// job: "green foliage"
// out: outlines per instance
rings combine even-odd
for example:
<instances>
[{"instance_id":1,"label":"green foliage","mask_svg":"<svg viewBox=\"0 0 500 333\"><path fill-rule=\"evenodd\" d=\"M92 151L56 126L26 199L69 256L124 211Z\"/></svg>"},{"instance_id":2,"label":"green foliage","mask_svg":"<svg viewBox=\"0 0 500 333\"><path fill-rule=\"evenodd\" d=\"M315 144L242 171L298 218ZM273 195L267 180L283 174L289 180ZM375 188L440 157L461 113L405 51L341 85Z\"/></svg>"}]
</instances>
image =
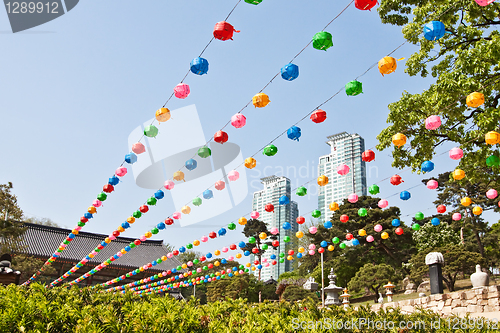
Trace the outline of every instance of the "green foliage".
<instances>
[{"instance_id":1,"label":"green foliage","mask_svg":"<svg viewBox=\"0 0 500 333\"><path fill-rule=\"evenodd\" d=\"M19 238L25 231L17 221L22 220L23 213L17 202L17 197L11 193L13 186L11 182L7 184L0 184L0 253L9 253L22 250L22 246L19 242Z\"/></svg>"},{"instance_id":2,"label":"green foliage","mask_svg":"<svg viewBox=\"0 0 500 333\"><path fill-rule=\"evenodd\" d=\"M348 286L350 290L357 291L363 290L368 287L374 294L375 303L377 302L379 295L379 288L388 283L389 281L394 284L398 282L401 278L395 272L394 268L386 264L382 264L376 265L369 263L361 268L356 274L354 278L349 282Z\"/></svg>"},{"instance_id":3,"label":"green foliage","mask_svg":"<svg viewBox=\"0 0 500 333\"><path fill-rule=\"evenodd\" d=\"M41 283L49 284L54 278L48 275L56 273L56 269L51 266L44 266L44 261L24 254L17 254L12 257L12 268L21 272L20 283L23 283L27 280L36 272L43 266L43 274L38 277L37 281Z\"/></svg>"},{"instance_id":4,"label":"green foliage","mask_svg":"<svg viewBox=\"0 0 500 333\"><path fill-rule=\"evenodd\" d=\"M279 282L284 279L296 278L300 278L300 276L298 272L296 271L293 271L289 272L285 272L281 274L280 275L277 281Z\"/></svg>"},{"instance_id":5,"label":"green foliage","mask_svg":"<svg viewBox=\"0 0 500 333\"><path fill-rule=\"evenodd\" d=\"M54 227L62 227L56 223L49 218L45 218L29 217L24 217L23 222L37 224Z\"/></svg>"},{"instance_id":6,"label":"green foliage","mask_svg":"<svg viewBox=\"0 0 500 333\"><path fill-rule=\"evenodd\" d=\"M298 301L302 301L308 299L312 301L318 301L318 297L317 296L314 292L304 289L302 286L290 285L285 290L282 295L282 300L285 300L293 302Z\"/></svg>"},{"instance_id":7,"label":"green foliage","mask_svg":"<svg viewBox=\"0 0 500 333\"><path fill-rule=\"evenodd\" d=\"M419 230L414 232L413 236L417 249L421 251L431 248L442 247L450 245L456 245L460 244L460 238L455 230L447 223L442 223L438 226L435 226L428 222L423 225Z\"/></svg>"},{"instance_id":8,"label":"green foliage","mask_svg":"<svg viewBox=\"0 0 500 333\"><path fill-rule=\"evenodd\" d=\"M496 172L490 173L485 161L487 157L495 153L494 147L485 144L484 135L489 131L498 130L500 89L500 33L495 27L500 24L500 5L496 2L482 8L471 0L449 0L431 1L409 0L381 1L379 12L382 22L402 26L405 39L410 43L420 46L420 50L411 55L406 62L406 71L410 76L420 75L424 77L430 74L437 80L421 93L404 92L400 100L389 105L389 113L387 121L390 125L378 135L379 143L377 149L382 150L392 147L391 137L399 131L407 136L411 149L393 149L393 166L400 168L410 166L415 171L419 170L421 163L434 157L438 146L447 142L460 146L465 153L458 166L465 171L467 179L473 182L489 179L498 181L498 167L494 167ZM448 33L437 41L428 41L422 36L423 25L433 20L438 20L444 23ZM486 104L474 109L469 108L466 104L466 96L475 91L483 92ZM439 129L431 131L425 128L424 120L431 115L439 115L444 123Z\"/></svg>"}]
</instances>

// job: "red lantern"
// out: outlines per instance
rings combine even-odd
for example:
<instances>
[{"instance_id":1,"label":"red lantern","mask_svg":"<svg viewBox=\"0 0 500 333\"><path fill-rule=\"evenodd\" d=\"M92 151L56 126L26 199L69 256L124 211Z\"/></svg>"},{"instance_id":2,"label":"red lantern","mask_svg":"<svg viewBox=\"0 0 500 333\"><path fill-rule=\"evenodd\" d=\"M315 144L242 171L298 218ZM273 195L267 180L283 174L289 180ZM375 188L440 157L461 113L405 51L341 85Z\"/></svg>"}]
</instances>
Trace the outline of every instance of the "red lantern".
<instances>
[{"instance_id":1,"label":"red lantern","mask_svg":"<svg viewBox=\"0 0 500 333\"><path fill-rule=\"evenodd\" d=\"M374 160L375 158L375 153L371 150L367 150L362 153L362 160L366 162L370 162Z\"/></svg>"},{"instance_id":2,"label":"red lantern","mask_svg":"<svg viewBox=\"0 0 500 333\"><path fill-rule=\"evenodd\" d=\"M213 268L213 264L211 263L209 263L208 266L209 269L212 269Z\"/></svg>"},{"instance_id":3,"label":"red lantern","mask_svg":"<svg viewBox=\"0 0 500 333\"><path fill-rule=\"evenodd\" d=\"M174 253L172 254L176 256L179 255L179 251L177 250L175 250L171 253Z\"/></svg>"},{"instance_id":4,"label":"red lantern","mask_svg":"<svg viewBox=\"0 0 500 333\"><path fill-rule=\"evenodd\" d=\"M405 232L404 231L401 227L397 227L399 228L396 228L395 232L397 235L401 235Z\"/></svg>"},{"instance_id":5,"label":"red lantern","mask_svg":"<svg viewBox=\"0 0 500 333\"><path fill-rule=\"evenodd\" d=\"M378 3L377 0L355 0L355 6L357 9L364 10L370 10Z\"/></svg>"},{"instance_id":6,"label":"red lantern","mask_svg":"<svg viewBox=\"0 0 500 333\"><path fill-rule=\"evenodd\" d=\"M301 216L299 216L296 220L297 224L301 225L301 224L305 223L305 218Z\"/></svg>"},{"instance_id":7,"label":"red lantern","mask_svg":"<svg viewBox=\"0 0 500 333\"><path fill-rule=\"evenodd\" d=\"M116 237L118 237L120 234L120 232L116 230L114 231L113 231L112 235Z\"/></svg>"},{"instance_id":8,"label":"red lantern","mask_svg":"<svg viewBox=\"0 0 500 333\"><path fill-rule=\"evenodd\" d=\"M292 255L293 256L294 255L294 251L293 250L289 250L288 253L288 255Z\"/></svg>"},{"instance_id":9,"label":"red lantern","mask_svg":"<svg viewBox=\"0 0 500 333\"><path fill-rule=\"evenodd\" d=\"M231 250L235 250L236 249L236 245L235 244L231 244L230 247Z\"/></svg>"},{"instance_id":10,"label":"red lantern","mask_svg":"<svg viewBox=\"0 0 500 333\"><path fill-rule=\"evenodd\" d=\"M351 233L347 233L346 236L345 236L348 241L352 240L353 239L353 235Z\"/></svg>"},{"instance_id":11,"label":"red lantern","mask_svg":"<svg viewBox=\"0 0 500 333\"><path fill-rule=\"evenodd\" d=\"M340 220L343 224L344 223L348 222L349 218L348 215L343 214L342 216L341 214Z\"/></svg>"},{"instance_id":12,"label":"red lantern","mask_svg":"<svg viewBox=\"0 0 500 333\"><path fill-rule=\"evenodd\" d=\"M402 178L398 175L395 175L390 178L390 183L393 185L398 185L402 183L403 182Z\"/></svg>"},{"instance_id":13,"label":"red lantern","mask_svg":"<svg viewBox=\"0 0 500 333\"><path fill-rule=\"evenodd\" d=\"M322 247L321 246L318 250L318 253L324 253L325 249Z\"/></svg>"},{"instance_id":14,"label":"red lantern","mask_svg":"<svg viewBox=\"0 0 500 333\"><path fill-rule=\"evenodd\" d=\"M225 21L223 21L216 23L216 24L213 31L214 38L224 41L231 39L232 41L233 33L236 32L240 32L236 30L235 30L233 26Z\"/></svg>"},{"instance_id":15,"label":"red lantern","mask_svg":"<svg viewBox=\"0 0 500 333\"><path fill-rule=\"evenodd\" d=\"M146 205L142 205L139 209L141 213L145 213L149 211L149 207Z\"/></svg>"},{"instance_id":16,"label":"red lantern","mask_svg":"<svg viewBox=\"0 0 500 333\"><path fill-rule=\"evenodd\" d=\"M274 259L272 262L272 265L276 265L277 263L276 259L275 261Z\"/></svg>"},{"instance_id":17,"label":"red lantern","mask_svg":"<svg viewBox=\"0 0 500 333\"><path fill-rule=\"evenodd\" d=\"M266 212L273 212L274 210L274 206L271 204L266 204L265 207Z\"/></svg>"},{"instance_id":18,"label":"red lantern","mask_svg":"<svg viewBox=\"0 0 500 333\"><path fill-rule=\"evenodd\" d=\"M114 187L112 185L108 184L106 185L104 185L103 188L103 192L110 193L114 191Z\"/></svg>"},{"instance_id":19,"label":"red lantern","mask_svg":"<svg viewBox=\"0 0 500 333\"><path fill-rule=\"evenodd\" d=\"M148 262L147 267L151 268L153 266L151 265L153 264L149 263Z\"/></svg>"},{"instance_id":20,"label":"red lantern","mask_svg":"<svg viewBox=\"0 0 500 333\"><path fill-rule=\"evenodd\" d=\"M318 109L311 114L310 118L313 122L318 123L322 123L327 118L326 113L326 112L320 109Z\"/></svg>"},{"instance_id":21,"label":"red lantern","mask_svg":"<svg viewBox=\"0 0 500 333\"><path fill-rule=\"evenodd\" d=\"M446 206L442 205L439 205L437 208L437 212L441 214L446 212Z\"/></svg>"},{"instance_id":22,"label":"red lantern","mask_svg":"<svg viewBox=\"0 0 500 333\"><path fill-rule=\"evenodd\" d=\"M81 217L80 220L83 224L84 223L88 222L88 219L84 217Z\"/></svg>"},{"instance_id":23,"label":"red lantern","mask_svg":"<svg viewBox=\"0 0 500 333\"><path fill-rule=\"evenodd\" d=\"M221 131L216 132L214 136L214 141L218 143L222 144L228 141L228 134L226 132L219 130Z\"/></svg>"},{"instance_id":24,"label":"red lantern","mask_svg":"<svg viewBox=\"0 0 500 333\"><path fill-rule=\"evenodd\" d=\"M137 240L134 241L134 244L137 246L141 244L141 241L137 239Z\"/></svg>"},{"instance_id":25,"label":"red lantern","mask_svg":"<svg viewBox=\"0 0 500 333\"><path fill-rule=\"evenodd\" d=\"M200 258L201 263L202 262L206 260L206 258L207 257L203 256L201 257Z\"/></svg>"},{"instance_id":26,"label":"red lantern","mask_svg":"<svg viewBox=\"0 0 500 333\"><path fill-rule=\"evenodd\" d=\"M252 253L257 254L259 253L259 249L255 247L252 249Z\"/></svg>"},{"instance_id":27,"label":"red lantern","mask_svg":"<svg viewBox=\"0 0 500 333\"><path fill-rule=\"evenodd\" d=\"M169 218L166 218L168 219L164 219L166 220L164 221L166 225L172 225L174 223L173 219Z\"/></svg>"},{"instance_id":28,"label":"red lantern","mask_svg":"<svg viewBox=\"0 0 500 333\"><path fill-rule=\"evenodd\" d=\"M212 232L209 233L209 237L213 239L217 237L217 234L216 233L212 231Z\"/></svg>"},{"instance_id":29,"label":"red lantern","mask_svg":"<svg viewBox=\"0 0 500 333\"><path fill-rule=\"evenodd\" d=\"M274 240L272 243L273 248L274 247L278 247L279 245L279 241L278 240Z\"/></svg>"},{"instance_id":30,"label":"red lantern","mask_svg":"<svg viewBox=\"0 0 500 333\"><path fill-rule=\"evenodd\" d=\"M102 250L104 247L100 244L96 247L100 250ZM136 243L136 245L137 245L137 244Z\"/></svg>"},{"instance_id":31,"label":"red lantern","mask_svg":"<svg viewBox=\"0 0 500 333\"><path fill-rule=\"evenodd\" d=\"M254 262L254 265L258 265L259 263L258 259L257 261L256 259Z\"/></svg>"}]
</instances>

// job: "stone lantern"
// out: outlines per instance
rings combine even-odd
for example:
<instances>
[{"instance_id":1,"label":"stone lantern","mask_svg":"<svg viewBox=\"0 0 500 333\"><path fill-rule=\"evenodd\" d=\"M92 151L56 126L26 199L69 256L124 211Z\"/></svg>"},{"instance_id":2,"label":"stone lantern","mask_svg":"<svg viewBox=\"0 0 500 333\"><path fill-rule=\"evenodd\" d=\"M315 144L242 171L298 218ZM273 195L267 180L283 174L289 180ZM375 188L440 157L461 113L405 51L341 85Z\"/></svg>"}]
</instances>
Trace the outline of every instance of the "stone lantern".
<instances>
[{"instance_id":1,"label":"stone lantern","mask_svg":"<svg viewBox=\"0 0 500 333\"><path fill-rule=\"evenodd\" d=\"M337 276L333 273L333 269L332 267L329 276L328 274L329 281L330 281L328 286L324 288L324 290L327 296L325 301L325 305L327 306L332 305L341 305L341 303L339 299L339 292L342 291L342 288L335 285Z\"/></svg>"},{"instance_id":2,"label":"stone lantern","mask_svg":"<svg viewBox=\"0 0 500 333\"><path fill-rule=\"evenodd\" d=\"M393 302L392 295L393 297L393 288L395 288L395 284L394 286L389 280L388 284L387 284L382 287L386 289L386 293L388 300L388 302Z\"/></svg>"},{"instance_id":3,"label":"stone lantern","mask_svg":"<svg viewBox=\"0 0 500 333\"><path fill-rule=\"evenodd\" d=\"M348 294L348 289L346 288L343 290L343 294L339 296L343 299L342 303L345 309L347 309L348 308L350 303L349 300L350 294Z\"/></svg>"},{"instance_id":4,"label":"stone lantern","mask_svg":"<svg viewBox=\"0 0 500 333\"><path fill-rule=\"evenodd\" d=\"M16 271L11 268L11 256L7 254L5 254L0 257L0 284L7 285L13 283L17 285L19 284L19 281L21 273L20 271Z\"/></svg>"},{"instance_id":5,"label":"stone lantern","mask_svg":"<svg viewBox=\"0 0 500 333\"><path fill-rule=\"evenodd\" d=\"M438 252L431 252L426 255L425 262L429 267L430 284L431 288L431 294L443 294L442 271L442 267L444 264L444 258L442 254Z\"/></svg>"}]
</instances>

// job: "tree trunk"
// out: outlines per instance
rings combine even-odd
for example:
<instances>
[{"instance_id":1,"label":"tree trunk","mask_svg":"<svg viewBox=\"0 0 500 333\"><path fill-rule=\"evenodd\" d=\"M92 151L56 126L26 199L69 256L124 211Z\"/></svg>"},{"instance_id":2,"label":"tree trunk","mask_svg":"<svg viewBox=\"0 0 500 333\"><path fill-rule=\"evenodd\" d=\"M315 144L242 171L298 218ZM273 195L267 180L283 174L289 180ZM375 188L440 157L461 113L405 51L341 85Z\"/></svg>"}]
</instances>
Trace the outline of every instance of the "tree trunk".
<instances>
[{"instance_id":1,"label":"tree trunk","mask_svg":"<svg viewBox=\"0 0 500 333\"><path fill-rule=\"evenodd\" d=\"M375 303L378 303L378 297L379 297L378 293L379 287L376 287L372 286L371 288L374 292L375 296L374 294L374 299Z\"/></svg>"},{"instance_id":2,"label":"tree trunk","mask_svg":"<svg viewBox=\"0 0 500 333\"><path fill-rule=\"evenodd\" d=\"M402 268L406 274L406 275L410 275L410 271L405 267L401 265L402 261L398 259L394 256L392 252L386 245L379 241L378 248L382 248L392 259L399 263Z\"/></svg>"},{"instance_id":3,"label":"tree trunk","mask_svg":"<svg viewBox=\"0 0 500 333\"><path fill-rule=\"evenodd\" d=\"M481 255L483 258L485 257L484 252L484 247L483 245L480 237L478 232L475 228L473 229L476 239L479 249L479 251Z\"/></svg>"}]
</instances>

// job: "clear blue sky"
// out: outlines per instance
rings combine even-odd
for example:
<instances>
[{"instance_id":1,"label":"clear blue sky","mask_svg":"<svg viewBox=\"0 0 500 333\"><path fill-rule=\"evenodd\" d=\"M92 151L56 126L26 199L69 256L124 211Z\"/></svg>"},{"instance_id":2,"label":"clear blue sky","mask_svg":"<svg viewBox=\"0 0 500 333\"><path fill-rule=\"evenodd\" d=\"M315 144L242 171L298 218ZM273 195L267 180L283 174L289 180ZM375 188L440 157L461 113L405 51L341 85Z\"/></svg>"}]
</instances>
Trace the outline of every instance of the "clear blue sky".
<instances>
[{"instance_id":1,"label":"clear blue sky","mask_svg":"<svg viewBox=\"0 0 500 333\"><path fill-rule=\"evenodd\" d=\"M0 11L0 36L3 50L0 63L0 81L3 154L0 170L0 183L13 182L19 204L27 216L46 217L63 226L73 227L122 161L127 152L127 137L133 129L152 117L187 71L191 60L196 57L211 38L214 24L224 19L237 1L139 1L108 0L104 1L81 1L72 11L53 21L25 32L12 35L5 11ZM208 76L189 75L186 81L191 87L192 94L185 100L173 99L167 106L172 109L196 104L206 136L212 135L242 107L319 31L348 4L349 0L333 1L264 0L258 7L241 2L228 21L241 31L232 41L214 41L203 55L211 62ZM325 52L308 47L294 62L300 67L300 77L291 83L278 78L265 90L272 102L264 109L246 108L247 126L239 130L228 128L230 140L240 145L245 157L252 154L403 42L401 28L382 24L376 11L359 11L352 5L327 30L333 34L334 46ZM256 190L251 181L260 178L266 166L269 175L285 166L308 167L309 172L299 175L287 174L294 188L316 177L318 157L329 152L325 137L343 131L360 133L369 149L377 144L376 136L386 125L387 105L397 100L405 89L414 94L426 88L433 80L411 77L404 73L405 61L399 61L397 72L383 77L375 68L361 78L364 94L349 98L343 92L323 107L329 117L323 124L315 124L308 120L300 124L302 135L299 143L283 137L276 142L280 152L272 158L258 155L259 167L248 172L250 191L247 199L233 210L190 228L170 227L155 237L178 247L216 230L251 210L251 193ZM132 175L127 175L84 230L109 234L146 200L154 191L138 188L134 183ZM389 198L390 204L401 206L403 216L422 210L426 215L434 214L435 193L422 186L412 190L412 198L405 203L396 196ZM168 193L165 198L123 235L137 238L175 210ZM399 172L391 167L390 150L376 153L376 161L371 163L377 170L368 175L368 185ZM395 188L387 181L379 183L382 198L421 183L422 176L406 172L401 174L406 183ZM225 237L199 246L196 250L207 252L243 239L240 226ZM434 159L436 169L428 177L452 169L458 164L445 155ZM298 200L300 212L308 212L317 207L317 197L312 195ZM419 47L406 44L392 56L398 58L408 56ZM195 209L208 209L207 204ZM410 223L411 217L402 220Z\"/></svg>"}]
</instances>

